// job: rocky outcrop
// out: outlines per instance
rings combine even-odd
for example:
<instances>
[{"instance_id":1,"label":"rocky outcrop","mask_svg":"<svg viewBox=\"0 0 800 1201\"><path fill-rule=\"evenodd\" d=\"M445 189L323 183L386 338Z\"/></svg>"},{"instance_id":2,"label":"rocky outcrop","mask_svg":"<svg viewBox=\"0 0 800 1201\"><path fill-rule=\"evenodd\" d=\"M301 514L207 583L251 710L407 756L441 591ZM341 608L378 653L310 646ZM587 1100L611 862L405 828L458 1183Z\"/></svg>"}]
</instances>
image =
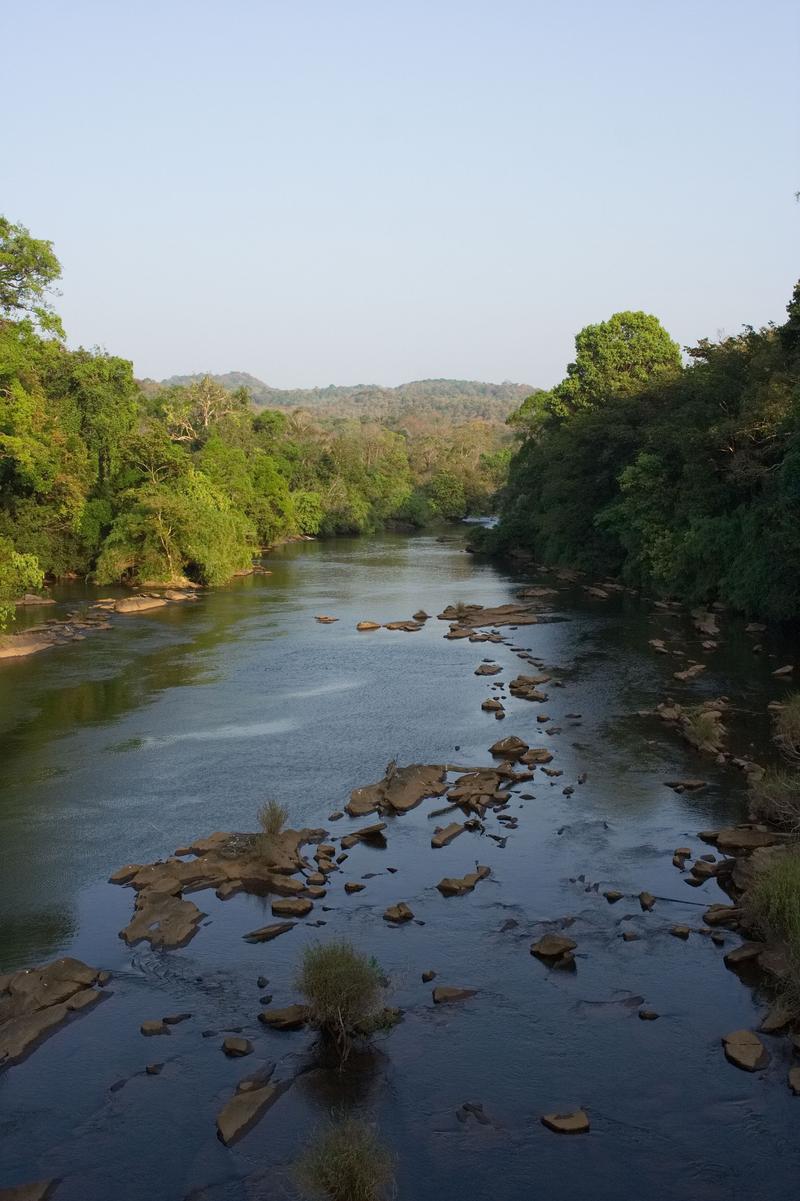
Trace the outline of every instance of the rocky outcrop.
<instances>
[{"instance_id":1,"label":"rocky outcrop","mask_svg":"<svg viewBox=\"0 0 800 1201\"><path fill-rule=\"evenodd\" d=\"M346 808L349 815L355 817L364 816L375 811L405 813L427 798L441 796L446 790L446 766L413 764L400 768L392 763L388 767L384 778L375 784L353 790Z\"/></svg>"},{"instance_id":2,"label":"rocky outcrop","mask_svg":"<svg viewBox=\"0 0 800 1201\"><path fill-rule=\"evenodd\" d=\"M132 946L142 941L148 941L153 948L172 949L186 945L195 934L200 922L205 915L194 903L183 899L179 896L153 890L147 890L136 895L134 915L129 925L120 932L120 937Z\"/></svg>"},{"instance_id":3,"label":"rocky outcrop","mask_svg":"<svg viewBox=\"0 0 800 1201\"><path fill-rule=\"evenodd\" d=\"M453 623L460 629L470 630L484 626L499 627L513 625L535 624L538 620L532 605L509 603L492 607L485 607L475 604L454 606L450 605L438 615L438 619Z\"/></svg>"},{"instance_id":4,"label":"rocky outcrop","mask_svg":"<svg viewBox=\"0 0 800 1201\"><path fill-rule=\"evenodd\" d=\"M44 966L12 973L0 979L0 1068L20 1061L48 1034L64 1023L71 1014L87 1010L108 995L96 987L106 975L74 958L65 957Z\"/></svg>"},{"instance_id":5,"label":"rocky outcrop","mask_svg":"<svg viewBox=\"0 0 800 1201\"><path fill-rule=\"evenodd\" d=\"M121 598L115 602L114 611L121 614L143 612L163 607L168 604L167 600L161 597L147 596L134 596L132 597Z\"/></svg>"}]
</instances>

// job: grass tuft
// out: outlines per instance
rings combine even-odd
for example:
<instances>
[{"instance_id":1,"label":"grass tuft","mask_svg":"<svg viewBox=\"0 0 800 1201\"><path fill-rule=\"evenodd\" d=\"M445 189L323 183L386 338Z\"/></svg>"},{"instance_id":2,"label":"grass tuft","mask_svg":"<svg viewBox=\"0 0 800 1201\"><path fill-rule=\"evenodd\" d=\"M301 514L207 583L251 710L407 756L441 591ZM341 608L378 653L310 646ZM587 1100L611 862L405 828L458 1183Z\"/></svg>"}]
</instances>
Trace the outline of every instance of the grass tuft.
<instances>
[{"instance_id":1,"label":"grass tuft","mask_svg":"<svg viewBox=\"0 0 800 1201\"><path fill-rule=\"evenodd\" d=\"M714 712L698 708L687 712L684 716L683 723L684 731L688 740L699 749L718 751L721 747L724 730L721 722Z\"/></svg>"},{"instance_id":2,"label":"grass tuft","mask_svg":"<svg viewBox=\"0 0 800 1201\"><path fill-rule=\"evenodd\" d=\"M389 1194L393 1180L394 1158L380 1140L375 1130L365 1122L350 1118L336 1120L326 1129L318 1132L307 1146L295 1168L295 1178L306 1195L327 1197L332 1201L378 1201Z\"/></svg>"},{"instance_id":3,"label":"grass tuft","mask_svg":"<svg viewBox=\"0 0 800 1201\"><path fill-rule=\"evenodd\" d=\"M800 693L793 693L783 701L781 709L777 710L775 717L775 737L776 741L787 758L796 763L800 762Z\"/></svg>"},{"instance_id":4,"label":"grass tuft","mask_svg":"<svg viewBox=\"0 0 800 1201\"><path fill-rule=\"evenodd\" d=\"M763 776L753 781L750 787L750 808L754 820L762 821L778 829L790 832L800 832L800 778L797 772L779 768L771 767L765 770Z\"/></svg>"},{"instance_id":5,"label":"grass tuft","mask_svg":"<svg viewBox=\"0 0 800 1201\"><path fill-rule=\"evenodd\" d=\"M787 999L796 1010L800 1011L800 849L781 856L757 875L755 883L746 896L746 904L750 919L754 921L760 932L767 938L779 938L787 944L790 963L790 975L786 983Z\"/></svg>"},{"instance_id":6,"label":"grass tuft","mask_svg":"<svg viewBox=\"0 0 800 1201\"><path fill-rule=\"evenodd\" d=\"M380 1010L383 990L383 976L376 961L360 953L347 941L340 940L312 945L305 949L296 984L306 1004L309 1023L334 1041L342 1063L347 1059L354 1034L372 1029Z\"/></svg>"},{"instance_id":7,"label":"grass tuft","mask_svg":"<svg viewBox=\"0 0 800 1201\"><path fill-rule=\"evenodd\" d=\"M289 816L287 807L274 800L269 800L257 811L257 819L262 832L257 836L257 846L260 856L265 859L271 859L277 841Z\"/></svg>"}]
</instances>

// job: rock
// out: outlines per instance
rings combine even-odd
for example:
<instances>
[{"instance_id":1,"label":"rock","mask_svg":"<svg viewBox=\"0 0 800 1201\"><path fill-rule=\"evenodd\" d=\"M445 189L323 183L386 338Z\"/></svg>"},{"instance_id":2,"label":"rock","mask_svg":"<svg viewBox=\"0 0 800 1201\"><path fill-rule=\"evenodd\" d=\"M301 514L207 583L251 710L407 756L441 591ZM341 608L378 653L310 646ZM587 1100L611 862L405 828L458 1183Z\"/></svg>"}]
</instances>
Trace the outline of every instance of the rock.
<instances>
[{"instance_id":1,"label":"rock","mask_svg":"<svg viewBox=\"0 0 800 1201\"><path fill-rule=\"evenodd\" d=\"M184 946L195 934L202 918L206 916L194 903L172 894L149 889L139 893L136 898L134 916L129 925L120 931L120 935L130 946L147 940L152 947L174 948Z\"/></svg>"},{"instance_id":2,"label":"rock","mask_svg":"<svg viewBox=\"0 0 800 1201\"><path fill-rule=\"evenodd\" d=\"M372 841L376 842L383 841L383 832L386 828L386 823L381 822L362 828L347 835L341 839L341 845L344 850L349 850L358 843L362 841L368 842Z\"/></svg>"},{"instance_id":3,"label":"rock","mask_svg":"<svg viewBox=\"0 0 800 1201\"><path fill-rule=\"evenodd\" d=\"M800 1095L800 1067L793 1067L789 1069L788 1078L788 1085L794 1095Z\"/></svg>"},{"instance_id":4,"label":"rock","mask_svg":"<svg viewBox=\"0 0 800 1201\"><path fill-rule=\"evenodd\" d=\"M294 928L295 923L291 922L285 922L268 925L243 935L244 940L253 943L267 942L289 931Z\"/></svg>"},{"instance_id":5,"label":"rock","mask_svg":"<svg viewBox=\"0 0 800 1201\"><path fill-rule=\"evenodd\" d=\"M383 915L383 919L390 922L401 923L414 919L414 913L405 902L400 902L387 908Z\"/></svg>"},{"instance_id":6,"label":"rock","mask_svg":"<svg viewBox=\"0 0 800 1201\"><path fill-rule=\"evenodd\" d=\"M475 670L474 674L478 676L489 676L498 674L503 670L500 665L492 663L482 663Z\"/></svg>"},{"instance_id":7,"label":"rock","mask_svg":"<svg viewBox=\"0 0 800 1201\"><path fill-rule=\"evenodd\" d=\"M706 669L704 664L698 663L694 663L685 670L673 673L674 678L681 681L687 681L692 679L702 673Z\"/></svg>"},{"instance_id":8,"label":"rock","mask_svg":"<svg viewBox=\"0 0 800 1201\"><path fill-rule=\"evenodd\" d=\"M537 688L537 684L550 677L532 677L520 675L509 682L509 690L512 695L520 699L524 699L536 703L542 703L547 701L548 697Z\"/></svg>"},{"instance_id":9,"label":"rock","mask_svg":"<svg viewBox=\"0 0 800 1201\"><path fill-rule=\"evenodd\" d=\"M726 1057L731 1063L745 1071L754 1072L766 1066L769 1061L769 1055L764 1045L757 1035L751 1031L742 1029L723 1036L722 1041Z\"/></svg>"},{"instance_id":10,"label":"rock","mask_svg":"<svg viewBox=\"0 0 800 1201\"><path fill-rule=\"evenodd\" d=\"M505 760L511 760L518 759L529 750L528 744L516 736L510 736L496 742L489 748L492 756L501 758Z\"/></svg>"},{"instance_id":11,"label":"rock","mask_svg":"<svg viewBox=\"0 0 800 1201\"><path fill-rule=\"evenodd\" d=\"M434 1004L440 1004L451 1003L467 999L477 994L477 990L448 986L437 986L433 991L432 995Z\"/></svg>"},{"instance_id":12,"label":"rock","mask_svg":"<svg viewBox=\"0 0 800 1201\"><path fill-rule=\"evenodd\" d=\"M413 808L427 797L440 796L447 790L445 765L428 765L412 764L400 769L391 763L385 777L376 784L353 790L346 808L350 816L363 816L376 810L404 813Z\"/></svg>"},{"instance_id":13,"label":"rock","mask_svg":"<svg viewBox=\"0 0 800 1201\"><path fill-rule=\"evenodd\" d=\"M659 1014L654 1011L646 1009L639 1009L638 1014L641 1021L653 1021L659 1019Z\"/></svg>"},{"instance_id":14,"label":"rock","mask_svg":"<svg viewBox=\"0 0 800 1201\"><path fill-rule=\"evenodd\" d=\"M617 890L612 889L604 891L603 895L607 901L611 904L615 903L622 899L624 894Z\"/></svg>"},{"instance_id":15,"label":"rock","mask_svg":"<svg viewBox=\"0 0 800 1201\"><path fill-rule=\"evenodd\" d=\"M435 849L440 849L448 845L459 835L465 831L466 827L463 823L449 823L446 827L436 829L431 839L431 846Z\"/></svg>"},{"instance_id":16,"label":"rock","mask_svg":"<svg viewBox=\"0 0 800 1201\"><path fill-rule=\"evenodd\" d=\"M733 828L701 832L699 836L704 841L715 843L719 849L725 852L745 852L786 842L788 836L776 831L771 831L752 826L742 826Z\"/></svg>"},{"instance_id":17,"label":"rock","mask_svg":"<svg viewBox=\"0 0 800 1201\"><path fill-rule=\"evenodd\" d=\"M501 702L495 698L488 698L481 703L481 710L489 712L503 712L504 708Z\"/></svg>"},{"instance_id":18,"label":"rock","mask_svg":"<svg viewBox=\"0 0 800 1201\"><path fill-rule=\"evenodd\" d=\"M147 1036L163 1035L171 1033L168 1026L162 1019L154 1019L150 1020L146 1020L141 1024L140 1029L141 1034Z\"/></svg>"},{"instance_id":19,"label":"rock","mask_svg":"<svg viewBox=\"0 0 800 1201\"><path fill-rule=\"evenodd\" d=\"M646 891L642 891L639 895L640 904L642 911L651 911L655 905L656 899L653 895Z\"/></svg>"},{"instance_id":20,"label":"rock","mask_svg":"<svg viewBox=\"0 0 800 1201\"><path fill-rule=\"evenodd\" d=\"M698 791L706 787L706 782L698 779L682 779L665 782L666 786L679 793L687 791Z\"/></svg>"},{"instance_id":21,"label":"rock","mask_svg":"<svg viewBox=\"0 0 800 1201\"><path fill-rule=\"evenodd\" d=\"M436 976L436 972L432 970L429 970L422 973L421 980L425 983L431 982Z\"/></svg>"},{"instance_id":22,"label":"rock","mask_svg":"<svg viewBox=\"0 0 800 1201\"><path fill-rule=\"evenodd\" d=\"M443 878L436 887L444 896L460 896L473 890L476 884L490 874L490 867L478 865L476 871L468 874L461 878Z\"/></svg>"},{"instance_id":23,"label":"rock","mask_svg":"<svg viewBox=\"0 0 800 1201\"><path fill-rule=\"evenodd\" d=\"M349 895L360 892L366 887L363 883L355 882L346 882L344 886L345 892Z\"/></svg>"},{"instance_id":24,"label":"rock","mask_svg":"<svg viewBox=\"0 0 800 1201\"><path fill-rule=\"evenodd\" d=\"M577 946L576 942L564 936L550 933L545 935L530 947L531 954L543 960L557 960L566 954L572 952Z\"/></svg>"},{"instance_id":25,"label":"rock","mask_svg":"<svg viewBox=\"0 0 800 1201\"><path fill-rule=\"evenodd\" d=\"M777 1033L785 1029L794 1019L794 1014L792 1010L777 1000L770 1008L761 1023L759 1029L763 1032L769 1034Z\"/></svg>"},{"instance_id":26,"label":"rock","mask_svg":"<svg viewBox=\"0 0 800 1201\"><path fill-rule=\"evenodd\" d=\"M51 1197L60 1182L58 1178L51 1178L4 1188L0 1188L0 1201L46 1201Z\"/></svg>"},{"instance_id":27,"label":"rock","mask_svg":"<svg viewBox=\"0 0 800 1201\"><path fill-rule=\"evenodd\" d=\"M474 629L487 626L494 627L535 624L538 620L531 605L509 603L493 607L485 607L475 604L456 607L450 605L438 616L438 620L457 622L460 629L464 629L466 636Z\"/></svg>"},{"instance_id":28,"label":"rock","mask_svg":"<svg viewBox=\"0 0 800 1201\"><path fill-rule=\"evenodd\" d=\"M19 599L15 601L15 606L20 607L49 606L56 604L54 599L48 597L44 597L34 594L26 593Z\"/></svg>"},{"instance_id":29,"label":"rock","mask_svg":"<svg viewBox=\"0 0 800 1201\"><path fill-rule=\"evenodd\" d=\"M331 624L337 622L339 619L336 617L325 615L319 615L315 617L316 622L323 624Z\"/></svg>"},{"instance_id":30,"label":"rock","mask_svg":"<svg viewBox=\"0 0 800 1201\"><path fill-rule=\"evenodd\" d=\"M414 632L422 629L422 623L412 620L401 620L384 624L383 628L392 631L397 631Z\"/></svg>"},{"instance_id":31,"label":"rock","mask_svg":"<svg viewBox=\"0 0 800 1201\"><path fill-rule=\"evenodd\" d=\"M622 937L624 941L629 942L635 941L639 939L639 935L635 931L627 930L623 932Z\"/></svg>"},{"instance_id":32,"label":"rock","mask_svg":"<svg viewBox=\"0 0 800 1201\"><path fill-rule=\"evenodd\" d=\"M703 919L706 925L713 927L724 926L731 928L735 928L739 925L739 921L741 917L741 909L735 906L728 906L720 904L714 904L704 912Z\"/></svg>"},{"instance_id":33,"label":"rock","mask_svg":"<svg viewBox=\"0 0 800 1201\"><path fill-rule=\"evenodd\" d=\"M590 1128L589 1118L583 1109L578 1109L571 1112L561 1113L553 1113L542 1115L541 1120L542 1124L553 1132L564 1134L578 1134L588 1132Z\"/></svg>"},{"instance_id":34,"label":"rock","mask_svg":"<svg viewBox=\"0 0 800 1201\"><path fill-rule=\"evenodd\" d=\"M159 1075L163 1068L164 1064L155 1062L146 1065L145 1071L147 1075Z\"/></svg>"},{"instance_id":35,"label":"rock","mask_svg":"<svg viewBox=\"0 0 800 1201\"><path fill-rule=\"evenodd\" d=\"M357 623L356 627L357 631L363 632L376 630L381 628L380 623L364 620Z\"/></svg>"},{"instance_id":36,"label":"rock","mask_svg":"<svg viewBox=\"0 0 800 1201\"><path fill-rule=\"evenodd\" d=\"M162 598L153 597L135 596L136 597L123 598L116 601L114 606L115 612L123 614L141 612L163 607L168 603Z\"/></svg>"},{"instance_id":37,"label":"rock","mask_svg":"<svg viewBox=\"0 0 800 1201\"><path fill-rule=\"evenodd\" d=\"M313 910L313 902L307 898L297 897L295 898L282 898L273 902L271 908L273 915L281 917L303 917Z\"/></svg>"},{"instance_id":38,"label":"rock","mask_svg":"<svg viewBox=\"0 0 800 1201\"><path fill-rule=\"evenodd\" d=\"M727 953L724 957L724 961L727 967L735 968L744 963L752 962L758 959L761 954L766 948L766 944L762 942L752 941L747 941Z\"/></svg>"},{"instance_id":39,"label":"rock","mask_svg":"<svg viewBox=\"0 0 800 1201\"><path fill-rule=\"evenodd\" d=\"M190 1019L192 1015L187 1012L164 1016L163 1019L164 1023L170 1026L179 1024Z\"/></svg>"},{"instance_id":40,"label":"rock","mask_svg":"<svg viewBox=\"0 0 800 1201\"><path fill-rule=\"evenodd\" d=\"M242 1057L250 1054L253 1050L253 1045L248 1039L236 1036L230 1036L225 1038L222 1045L222 1049L225 1054L230 1057Z\"/></svg>"},{"instance_id":41,"label":"rock","mask_svg":"<svg viewBox=\"0 0 800 1201\"><path fill-rule=\"evenodd\" d=\"M524 764L529 766L536 765L542 765L550 763L553 758L553 754L545 748L531 748L520 757L520 761Z\"/></svg>"},{"instance_id":42,"label":"rock","mask_svg":"<svg viewBox=\"0 0 800 1201\"><path fill-rule=\"evenodd\" d=\"M789 664L775 670L772 674L777 677L787 676L793 673L794 669L794 665Z\"/></svg>"},{"instance_id":43,"label":"rock","mask_svg":"<svg viewBox=\"0 0 800 1201\"><path fill-rule=\"evenodd\" d=\"M687 926L683 925L675 925L670 930L670 934L677 938L684 940L688 940L692 930Z\"/></svg>"},{"instance_id":44,"label":"rock","mask_svg":"<svg viewBox=\"0 0 800 1201\"><path fill-rule=\"evenodd\" d=\"M290 1085L290 1081L282 1083L269 1083L263 1087L235 1093L217 1117L217 1127L219 1138L227 1147L245 1134L279 1098Z\"/></svg>"},{"instance_id":45,"label":"rock","mask_svg":"<svg viewBox=\"0 0 800 1201\"><path fill-rule=\"evenodd\" d=\"M427 613L424 609L420 609L412 615L414 620L419 622L423 622L429 620L431 615Z\"/></svg>"},{"instance_id":46,"label":"rock","mask_svg":"<svg viewBox=\"0 0 800 1201\"><path fill-rule=\"evenodd\" d=\"M272 1009L259 1014L259 1021L270 1028L283 1031L287 1031L300 1029L306 1023L306 1011L304 1005L294 1004L280 1009Z\"/></svg>"}]
</instances>

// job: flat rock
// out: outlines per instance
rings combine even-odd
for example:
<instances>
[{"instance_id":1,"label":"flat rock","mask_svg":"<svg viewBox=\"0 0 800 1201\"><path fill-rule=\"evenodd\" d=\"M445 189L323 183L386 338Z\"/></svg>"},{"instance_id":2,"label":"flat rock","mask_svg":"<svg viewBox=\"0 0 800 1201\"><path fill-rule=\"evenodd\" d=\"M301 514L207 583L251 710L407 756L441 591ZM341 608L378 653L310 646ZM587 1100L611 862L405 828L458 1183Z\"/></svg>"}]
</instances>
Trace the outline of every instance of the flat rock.
<instances>
[{"instance_id":1,"label":"flat rock","mask_svg":"<svg viewBox=\"0 0 800 1201\"><path fill-rule=\"evenodd\" d=\"M362 883L349 881L345 883L344 888L345 892L349 895L357 893L365 889L366 886Z\"/></svg>"},{"instance_id":2,"label":"flat rock","mask_svg":"<svg viewBox=\"0 0 800 1201\"><path fill-rule=\"evenodd\" d=\"M168 603L163 598L138 596L135 597L121 598L115 602L114 609L117 613L125 614L130 613L142 612L163 607Z\"/></svg>"},{"instance_id":3,"label":"flat rock","mask_svg":"<svg viewBox=\"0 0 800 1201\"><path fill-rule=\"evenodd\" d=\"M573 1111L562 1113L553 1113L542 1115L541 1120L542 1124L553 1132L564 1134L578 1134L587 1132L591 1129L589 1119L584 1109L577 1109Z\"/></svg>"},{"instance_id":4,"label":"flat rock","mask_svg":"<svg viewBox=\"0 0 800 1201\"><path fill-rule=\"evenodd\" d=\"M362 841L370 842L383 840L383 832L386 828L386 823L379 822L352 832L341 839L341 845L344 850L348 850L357 844Z\"/></svg>"},{"instance_id":5,"label":"flat rock","mask_svg":"<svg viewBox=\"0 0 800 1201\"><path fill-rule=\"evenodd\" d=\"M755 941L747 941L727 952L724 959L726 966L734 968L742 964L757 960L766 947L766 943Z\"/></svg>"},{"instance_id":6,"label":"flat rock","mask_svg":"<svg viewBox=\"0 0 800 1201\"><path fill-rule=\"evenodd\" d=\"M435 849L440 849L448 845L459 835L465 831L466 827L463 823L457 823L453 822L435 831L431 839L431 846Z\"/></svg>"},{"instance_id":7,"label":"flat rock","mask_svg":"<svg viewBox=\"0 0 800 1201\"><path fill-rule=\"evenodd\" d=\"M788 1085L794 1095L800 1095L800 1067L793 1067L789 1069L788 1078Z\"/></svg>"},{"instance_id":8,"label":"flat rock","mask_svg":"<svg viewBox=\"0 0 800 1201\"><path fill-rule=\"evenodd\" d=\"M140 1027L140 1033L145 1036L149 1036L166 1035L170 1033L169 1026L161 1019L152 1019L143 1021Z\"/></svg>"},{"instance_id":9,"label":"flat rock","mask_svg":"<svg viewBox=\"0 0 800 1201\"><path fill-rule=\"evenodd\" d=\"M358 622L356 626L357 631L362 632L373 631L381 628L381 623L365 620Z\"/></svg>"},{"instance_id":10,"label":"flat rock","mask_svg":"<svg viewBox=\"0 0 800 1201\"><path fill-rule=\"evenodd\" d=\"M283 1083L269 1083L263 1087L235 1093L218 1115L216 1121L219 1138L227 1147L243 1136L279 1098L288 1087L290 1082Z\"/></svg>"},{"instance_id":11,"label":"flat rock","mask_svg":"<svg viewBox=\"0 0 800 1201\"><path fill-rule=\"evenodd\" d=\"M443 1004L456 1002L470 998L476 994L478 990L449 986L437 986L433 991L432 996L435 1004Z\"/></svg>"},{"instance_id":12,"label":"flat rock","mask_svg":"<svg viewBox=\"0 0 800 1201\"><path fill-rule=\"evenodd\" d=\"M476 883L490 875L490 867L479 865L475 872L468 873L463 878L443 878L436 887L444 896L460 896L473 890Z\"/></svg>"},{"instance_id":13,"label":"flat rock","mask_svg":"<svg viewBox=\"0 0 800 1201\"><path fill-rule=\"evenodd\" d=\"M746 1029L742 1029L723 1036L722 1041L726 1057L733 1064L743 1070L751 1072L757 1071L766 1066L769 1061L769 1055L763 1043L755 1033Z\"/></svg>"},{"instance_id":14,"label":"flat rock","mask_svg":"<svg viewBox=\"0 0 800 1201\"><path fill-rule=\"evenodd\" d=\"M687 941L691 933L691 928L684 925L675 925L670 930L670 934L675 937Z\"/></svg>"},{"instance_id":15,"label":"flat rock","mask_svg":"<svg viewBox=\"0 0 800 1201\"><path fill-rule=\"evenodd\" d=\"M193 902L167 892L159 892L149 889L138 894L136 898L134 915L129 925L120 931L120 935L130 946L147 940L153 948L174 948L184 946L195 934L204 915Z\"/></svg>"},{"instance_id":16,"label":"flat rock","mask_svg":"<svg viewBox=\"0 0 800 1201\"><path fill-rule=\"evenodd\" d=\"M0 1188L0 1201L47 1201L54 1193L59 1183L58 1177L4 1188Z\"/></svg>"},{"instance_id":17,"label":"flat rock","mask_svg":"<svg viewBox=\"0 0 800 1201\"><path fill-rule=\"evenodd\" d=\"M383 915L383 919L390 922L401 923L414 919L414 914L410 907L404 902L400 902L387 908Z\"/></svg>"},{"instance_id":18,"label":"flat rock","mask_svg":"<svg viewBox=\"0 0 800 1201\"><path fill-rule=\"evenodd\" d=\"M281 898L273 902L271 908L272 912L275 916L298 917L303 917L312 911L313 907L313 901L305 897L292 897L288 898Z\"/></svg>"},{"instance_id":19,"label":"flat rock","mask_svg":"<svg viewBox=\"0 0 800 1201\"><path fill-rule=\"evenodd\" d=\"M253 943L267 942L284 934L294 928L295 923L291 922L283 922L268 925L243 935L244 940Z\"/></svg>"}]
</instances>

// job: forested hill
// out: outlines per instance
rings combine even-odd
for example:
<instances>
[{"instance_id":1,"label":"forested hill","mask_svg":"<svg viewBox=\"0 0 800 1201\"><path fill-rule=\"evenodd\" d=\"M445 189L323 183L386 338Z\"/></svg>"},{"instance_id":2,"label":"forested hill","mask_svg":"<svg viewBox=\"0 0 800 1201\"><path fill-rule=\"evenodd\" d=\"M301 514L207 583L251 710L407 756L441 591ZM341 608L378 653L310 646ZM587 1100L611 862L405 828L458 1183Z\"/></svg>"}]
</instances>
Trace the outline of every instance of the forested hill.
<instances>
[{"instance_id":1,"label":"forested hill","mask_svg":"<svg viewBox=\"0 0 800 1201\"><path fill-rule=\"evenodd\" d=\"M365 384L306 389L278 389L245 372L230 372L209 377L229 391L246 388L256 406L271 408L309 409L323 416L357 417L368 416L374 420L392 421L409 413L435 412L451 421L479 419L503 421L535 390L531 385L508 382L497 384L469 380L435 379L419 380L393 387ZM158 384L153 381L142 381L145 391L188 385L205 377L198 375L174 375Z\"/></svg>"}]
</instances>

